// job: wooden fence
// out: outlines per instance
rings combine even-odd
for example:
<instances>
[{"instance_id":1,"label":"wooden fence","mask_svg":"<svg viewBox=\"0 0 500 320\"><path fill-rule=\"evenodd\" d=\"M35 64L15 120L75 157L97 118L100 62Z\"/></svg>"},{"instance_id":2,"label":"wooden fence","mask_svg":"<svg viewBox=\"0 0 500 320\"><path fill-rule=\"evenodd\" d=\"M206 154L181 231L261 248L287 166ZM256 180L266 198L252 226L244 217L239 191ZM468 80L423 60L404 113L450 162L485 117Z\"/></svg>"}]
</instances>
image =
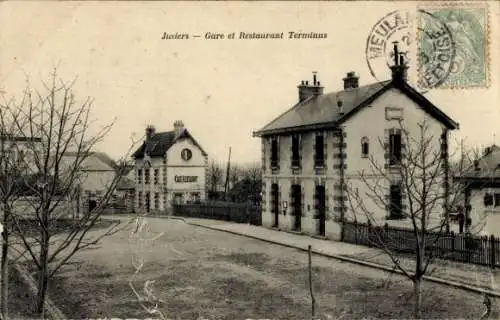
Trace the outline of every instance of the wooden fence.
<instances>
[{"instance_id":1,"label":"wooden fence","mask_svg":"<svg viewBox=\"0 0 500 320\"><path fill-rule=\"evenodd\" d=\"M260 206L252 204L245 204L222 202L206 202L204 203L178 204L173 206L172 215L177 216L222 220L240 223L249 223L255 225L262 225L261 216L261 210Z\"/></svg>"},{"instance_id":2,"label":"wooden fence","mask_svg":"<svg viewBox=\"0 0 500 320\"><path fill-rule=\"evenodd\" d=\"M493 268L500 267L500 239L493 236L477 236L464 234L448 233L427 232L425 244L426 255L431 255L436 258L489 266ZM405 253L414 253L416 246L416 239L413 230L391 227L386 223L383 227L375 227L371 225L353 222L344 222L344 229L342 241L356 244L382 248L384 246L388 249L394 252Z\"/></svg>"}]
</instances>

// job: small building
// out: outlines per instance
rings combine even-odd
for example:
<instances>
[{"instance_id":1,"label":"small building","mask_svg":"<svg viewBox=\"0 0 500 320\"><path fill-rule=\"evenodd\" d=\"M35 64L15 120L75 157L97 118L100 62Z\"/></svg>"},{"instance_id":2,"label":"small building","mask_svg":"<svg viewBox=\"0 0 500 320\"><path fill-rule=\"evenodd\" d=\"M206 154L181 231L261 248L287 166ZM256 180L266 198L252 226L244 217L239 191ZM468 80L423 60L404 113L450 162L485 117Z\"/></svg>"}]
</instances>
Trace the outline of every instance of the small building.
<instances>
[{"instance_id":1,"label":"small building","mask_svg":"<svg viewBox=\"0 0 500 320\"><path fill-rule=\"evenodd\" d=\"M93 210L99 203L106 194L114 181L117 177L117 171L118 167L115 161L104 152L90 152L82 161L80 165L80 171L78 174L78 184L77 188L80 194L78 201L78 206L77 215L87 213ZM78 160L79 155L74 152L66 152L64 155L64 162L68 164L72 167L76 165ZM108 204L112 204L117 196L113 193L107 201Z\"/></svg>"},{"instance_id":2,"label":"small building","mask_svg":"<svg viewBox=\"0 0 500 320\"><path fill-rule=\"evenodd\" d=\"M477 234L492 234L496 236L500 236L500 147L493 145L486 148L481 158L475 161L473 166L461 175L453 178L458 182L462 183L463 197L464 201L463 206L464 210L462 219L465 219L464 226L462 231Z\"/></svg>"},{"instance_id":3,"label":"small building","mask_svg":"<svg viewBox=\"0 0 500 320\"><path fill-rule=\"evenodd\" d=\"M42 186L47 185L46 180L39 171L35 161L35 154L42 152L42 138L34 137L19 136L11 134L0 135L0 170L1 174L5 179L0 182L3 185L2 190L15 190L5 200L10 202L12 211L18 218L23 218L34 219L36 216L36 209ZM61 218L71 216L77 203L66 196L60 185L60 180L55 179L55 185L54 200L59 203L50 216Z\"/></svg>"},{"instance_id":4,"label":"small building","mask_svg":"<svg viewBox=\"0 0 500 320\"><path fill-rule=\"evenodd\" d=\"M175 121L173 130L165 132L157 132L154 126L147 126L145 140L132 156L135 162L136 177L135 181L136 197L136 210L167 212L171 209L172 204L179 204L206 200L208 160L208 155L200 145L185 127L182 121Z\"/></svg>"},{"instance_id":5,"label":"small building","mask_svg":"<svg viewBox=\"0 0 500 320\"><path fill-rule=\"evenodd\" d=\"M411 225L402 213L406 205L406 198L402 190L400 178L395 174L400 166L406 148L404 134L420 134L418 124L424 121L428 123L430 135L437 137L434 147L447 162L448 156L448 140L451 131L457 129L459 125L425 97L407 83L407 67L395 44L394 53L395 60L391 70L392 76L390 80L359 86L359 76L349 71L343 79L343 90L327 93L314 72L312 83L303 80L298 87L298 100L296 104L253 134L262 140L262 167L263 177L262 222L265 226L314 234L340 239L342 221L351 220L366 222L364 217L351 209L347 197L347 185L363 195L370 191L360 178L360 172L371 170L370 157L381 164L386 174L394 176L390 184L386 186L387 194L383 195L391 204L383 207L368 198L365 205L371 210L378 223L399 226ZM438 218L443 216L443 206L436 205ZM442 192L446 193L448 179L442 179ZM406 132L401 131L401 122L407 128ZM379 177L374 173L373 178Z\"/></svg>"}]
</instances>

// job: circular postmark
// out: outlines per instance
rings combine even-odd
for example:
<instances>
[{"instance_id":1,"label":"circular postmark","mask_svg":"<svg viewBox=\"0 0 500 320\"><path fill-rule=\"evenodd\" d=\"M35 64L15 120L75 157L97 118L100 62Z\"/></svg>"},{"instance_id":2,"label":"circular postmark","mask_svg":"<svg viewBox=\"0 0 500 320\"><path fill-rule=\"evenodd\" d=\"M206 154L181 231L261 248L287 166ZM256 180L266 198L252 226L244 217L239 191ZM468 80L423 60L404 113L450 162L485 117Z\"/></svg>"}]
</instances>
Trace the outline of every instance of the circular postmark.
<instances>
[{"instance_id":1,"label":"circular postmark","mask_svg":"<svg viewBox=\"0 0 500 320\"><path fill-rule=\"evenodd\" d=\"M410 63L409 51L412 41L410 21L408 12L402 12L397 10L389 13L379 20L376 23L370 32L366 42L366 60L371 74L377 81L386 78L389 73L389 67L394 64L394 55L392 43L396 41L399 43L400 52L403 56L406 62Z\"/></svg>"},{"instance_id":2,"label":"circular postmark","mask_svg":"<svg viewBox=\"0 0 500 320\"><path fill-rule=\"evenodd\" d=\"M418 83L420 87L429 89L440 86L444 83L451 72L455 72L460 65L455 62L456 50L452 34L446 24L441 21L432 14L424 10L419 10L418 45Z\"/></svg>"}]
</instances>

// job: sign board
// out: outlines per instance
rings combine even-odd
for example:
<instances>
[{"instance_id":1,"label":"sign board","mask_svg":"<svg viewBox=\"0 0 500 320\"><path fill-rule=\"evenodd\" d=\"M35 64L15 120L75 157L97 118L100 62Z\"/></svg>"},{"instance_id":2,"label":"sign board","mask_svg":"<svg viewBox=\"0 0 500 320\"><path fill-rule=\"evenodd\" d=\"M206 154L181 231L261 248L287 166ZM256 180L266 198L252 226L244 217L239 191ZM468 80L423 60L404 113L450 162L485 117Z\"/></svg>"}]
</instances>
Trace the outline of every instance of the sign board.
<instances>
[{"instance_id":1,"label":"sign board","mask_svg":"<svg viewBox=\"0 0 500 320\"><path fill-rule=\"evenodd\" d=\"M190 183L197 182L198 178L198 176L175 176L174 179L175 182L178 183Z\"/></svg>"}]
</instances>

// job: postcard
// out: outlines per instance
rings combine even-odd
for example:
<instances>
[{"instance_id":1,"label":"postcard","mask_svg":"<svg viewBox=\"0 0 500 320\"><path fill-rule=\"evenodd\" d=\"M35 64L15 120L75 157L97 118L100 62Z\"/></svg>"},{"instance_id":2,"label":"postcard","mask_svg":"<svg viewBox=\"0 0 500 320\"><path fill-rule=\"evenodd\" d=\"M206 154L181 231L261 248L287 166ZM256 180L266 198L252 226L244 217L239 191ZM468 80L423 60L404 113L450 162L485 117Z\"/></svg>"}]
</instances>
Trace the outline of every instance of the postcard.
<instances>
[{"instance_id":1,"label":"postcard","mask_svg":"<svg viewBox=\"0 0 500 320\"><path fill-rule=\"evenodd\" d=\"M143 1L5 1L0 3L1 185L3 252L13 276L3 266L0 299L1 317L221 319L483 318L499 318L500 288L496 276L500 263L500 2L486 1Z\"/></svg>"}]
</instances>

